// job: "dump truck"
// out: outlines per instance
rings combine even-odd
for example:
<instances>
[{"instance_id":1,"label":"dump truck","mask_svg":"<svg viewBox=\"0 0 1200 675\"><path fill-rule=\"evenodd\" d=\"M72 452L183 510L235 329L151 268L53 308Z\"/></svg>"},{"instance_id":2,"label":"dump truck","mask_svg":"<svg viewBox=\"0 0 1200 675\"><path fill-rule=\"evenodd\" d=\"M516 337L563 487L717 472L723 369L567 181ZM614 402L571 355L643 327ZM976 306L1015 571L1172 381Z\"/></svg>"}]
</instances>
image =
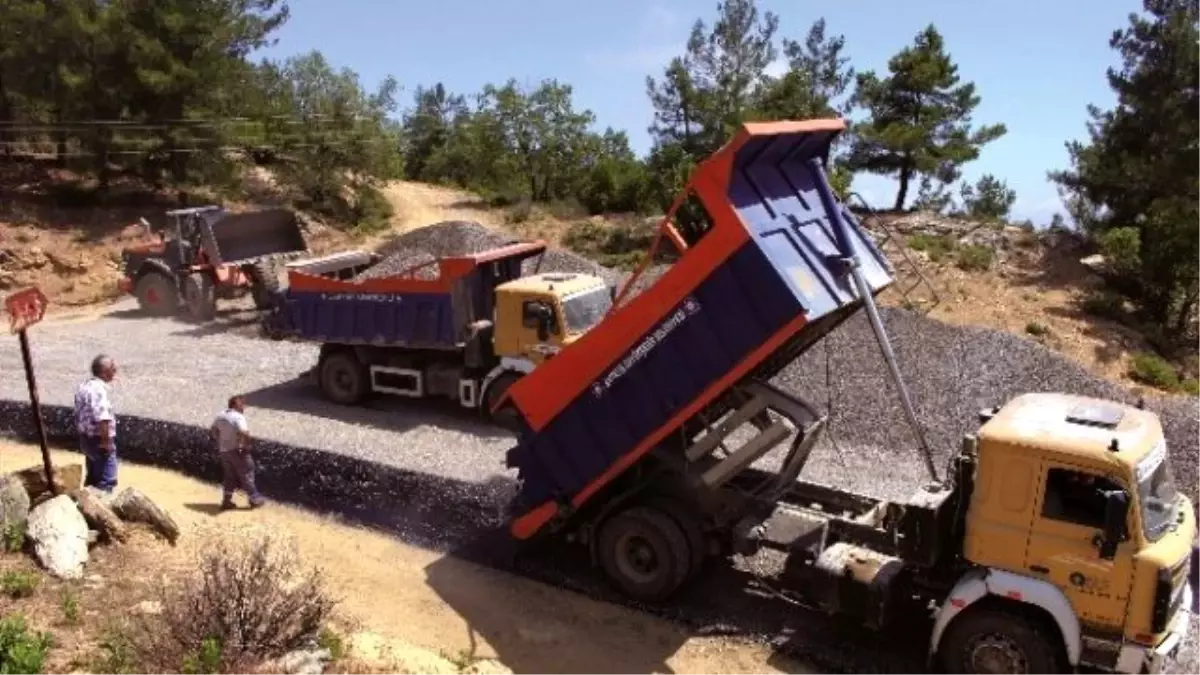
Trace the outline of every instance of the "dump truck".
<instances>
[{"instance_id":1,"label":"dump truck","mask_svg":"<svg viewBox=\"0 0 1200 675\"><path fill-rule=\"evenodd\" d=\"M957 447L944 449L945 465L926 444L874 300L896 275L868 233L832 192L825 171L830 145L845 126L840 119L745 124L725 146L698 165L659 228L680 253L672 267L634 298L623 289L605 319L509 388L503 401L515 409L518 438L506 461L518 471L518 490L510 506L509 531L520 542L558 536L589 548L593 561L621 592L643 601L664 601L700 572L710 557L773 550L784 559L777 590L800 605L882 630L895 622L930 621L929 660L952 672L1060 672L1083 666L1124 673L1157 672L1180 645L1187 629L1189 553L1197 531L1191 503L1176 491L1160 422L1152 412L1116 403L1052 393L1028 393L981 414L982 424ZM827 419L809 401L771 385L772 376L860 309L866 312L900 403L915 431L929 479L904 500L886 501L800 477ZM687 228L674 225L681 213L688 213Z\"/></svg>"},{"instance_id":2,"label":"dump truck","mask_svg":"<svg viewBox=\"0 0 1200 675\"><path fill-rule=\"evenodd\" d=\"M168 226L157 230L142 218L146 242L122 249L122 276L118 285L123 292L133 294L143 310L156 315L171 315L179 311L181 303L192 320L210 321L217 312L217 301L251 294L258 309L267 309L275 292L279 290L283 261L306 254L307 246L295 213L285 209L272 209L233 214L217 205L167 211Z\"/></svg>"},{"instance_id":3,"label":"dump truck","mask_svg":"<svg viewBox=\"0 0 1200 675\"><path fill-rule=\"evenodd\" d=\"M269 337L319 343L321 347L313 374L327 400L353 406L374 392L413 398L445 397L502 425L511 424L511 414L492 408L512 384L580 337L608 312L614 289L598 276L562 273L522 274L525 261L539 262L547 244L539 241L512 244L475 254L437 258L376 277L366 273L382 261L380 255L356 250L287 265L288 288L277 293L273 309L263 317L263 330Z\"/></svg>"}]
</instances>

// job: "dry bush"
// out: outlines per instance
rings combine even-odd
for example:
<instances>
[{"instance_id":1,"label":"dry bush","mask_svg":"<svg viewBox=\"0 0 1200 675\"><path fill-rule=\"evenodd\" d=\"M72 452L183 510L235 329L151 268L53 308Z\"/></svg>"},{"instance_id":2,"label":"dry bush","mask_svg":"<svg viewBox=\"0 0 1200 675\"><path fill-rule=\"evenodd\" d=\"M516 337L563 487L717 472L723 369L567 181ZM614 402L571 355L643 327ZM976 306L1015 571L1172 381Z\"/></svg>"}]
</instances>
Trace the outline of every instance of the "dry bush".
<instances>
[{"instance_id":1,"label":"dry bush","mask_svg":"<svg viewBox=\"0 0 1200 675\"><path fill-rule=\"evenodd\" d=\"M268 534L233 537L219 537L206 546L191 571L161 592L162 613L148 618L140 639L143 667L170 671L240 672L290 651L314 645L335 604L326 590L320 570L302 566L293 548Z\"/></svg>"}]
</instances>

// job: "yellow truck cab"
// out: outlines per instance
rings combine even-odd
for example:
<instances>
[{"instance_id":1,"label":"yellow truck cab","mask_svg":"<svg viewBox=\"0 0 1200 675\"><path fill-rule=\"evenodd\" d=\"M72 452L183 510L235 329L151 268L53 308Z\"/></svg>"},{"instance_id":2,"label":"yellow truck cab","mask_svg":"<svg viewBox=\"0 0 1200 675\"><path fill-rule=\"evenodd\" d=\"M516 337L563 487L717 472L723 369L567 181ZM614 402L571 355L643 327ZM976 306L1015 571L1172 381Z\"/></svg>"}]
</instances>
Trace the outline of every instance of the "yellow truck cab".
<instances>
[{"instance_id":1,"label":"yellow truck cab","mask_svg":"<svg viewBox=\"0 0 1200 675\"><path fill-rule=\"evenodd\" d=\"M1191 548L1197 534L1193 504L1176 490L1160 421L1148 411L1107 401L1057 394L1026 394L987 414L976 439L978 463L964 528L963 557L976 568L958 582L936 616L930 651L942 653L944 666L955 672L1021 672L1033 654L1020 644L1022 631L1032 631L1072 667L1085 666L1121 673L1158 672L1186 637L1192 590L1188 581Z\"/></svg>"},{"instance_id":2,"label":"yellow truck cab","mask_svg":"<svg viewBox=\"0 0 1200 675\"><path fill-rule=\"evenodd\" d=\"M602 278L593 275L555 272L521 277L497 286L493 341L495 353L500 362L484 379L485 407L490 410L501 401L509 386L519 378L559 352L563 347L577 340L604 317L612 306L613 290Z\"/></svg>"}]
</instances>

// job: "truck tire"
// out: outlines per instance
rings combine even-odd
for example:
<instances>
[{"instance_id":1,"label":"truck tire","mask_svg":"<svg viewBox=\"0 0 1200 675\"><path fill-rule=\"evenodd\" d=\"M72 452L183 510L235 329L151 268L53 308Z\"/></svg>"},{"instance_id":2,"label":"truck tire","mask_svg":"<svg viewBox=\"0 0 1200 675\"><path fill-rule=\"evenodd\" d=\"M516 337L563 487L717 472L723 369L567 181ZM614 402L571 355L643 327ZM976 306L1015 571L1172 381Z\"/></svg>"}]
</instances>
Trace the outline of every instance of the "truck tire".
<instances>
[{"instance_id":1,"label":"truck tire","mask_svg":"<svg viewBox=\"0 0 1200 675\"><path fill-rule=\"evenodd\" d=\"M159 272L148 272L140 277L135 284L134 293L141 310L156 316L167 316L175 313L179 307L179 292L174 280Z\"/></svg>"},{"instance_id":2,"label":"truck tire","mask_svg":"<svg viewBox=\"0 0 1200 675\"><path fill-rule=\"evenodd\" d=\"M248 266L248 274L251 280L251 294L255 307L260 310L270 309L281 286L279 278L279 265L277 260L263 260Z\"/></svg>"},{"instance_id":3,"label":"truck tire","mask_svg":"<svg viewBox=\"0 0 1200 675\"><path fill-rule=\"evenodd\" d=\"M489 421L501 427L515 432L519 430L519 414L513 406L507 405L493 415L492 407L503 395L514 384L522 377L521 373L509 371L499 375L489 384L483 396L480 407L483 416Z\"/></svg>"},{"instance_id":4,"label":"truck tire","mask_svg":"<svg viewBox=\"0 0 1200 675\"><path fill-rule=\"evenodd\" d=\"M1046 636L1057 634L1044 628L1022 612L997 608L978 608L968 610L952 622L940 645L939 655L943 671L949 673L1051 673L1064 672L1060 651Z\"/></svg>"},{"instance_id":5,"label":"truck tire","mask_svg":"<svg viewBox=\"0 0 1200 675\"><path fill-rule=\"evenodd\" d=\"M690 554L690 566L688 576L689 580L697 575L707 562L708 554L706 541L700 519L694 511L689 506L678 499L670 496L660 495L653 497L645 502L648 507L661 511L671 517L681 529L686 538Z\"/></svg>"},{"instance_id":6,"label":"truck tire","mask_svg":"<svg viewBox=\"0 0 1200 675\"><path fill-rule=\"evenodd\" d=\"M336 351L324 357L319 364L318 379L323 394L332 402L344 405L354 405L360 403L370 392L369 371L351 351Z\"/></svg>"},{"instance_id":7,"label":"truck tire","mask_svg":"<svg viewBox=\"0 0 1200 675\"><path fill-rule=\"evenodd\" d=\"M612 516L600 528L598 546L601 567L612 582L627 595L636 599L655 602L667 598L686 581L691 571L691 552L685 532L668 514L653 508L636 506Z\"/></svg>"},{"instance_id":8,"label":"truck tire","mask_svg":"<svg viewBox=\"0 0 1200 675\"><path fill-rule=\"evenodd\" d=\"M183 282L183 294L188 313L193 320L202 322L212 320L216 314L216 302L215 285L211 276L203 272L193 272L186 277Z\"/></svg>"}]
</instances>

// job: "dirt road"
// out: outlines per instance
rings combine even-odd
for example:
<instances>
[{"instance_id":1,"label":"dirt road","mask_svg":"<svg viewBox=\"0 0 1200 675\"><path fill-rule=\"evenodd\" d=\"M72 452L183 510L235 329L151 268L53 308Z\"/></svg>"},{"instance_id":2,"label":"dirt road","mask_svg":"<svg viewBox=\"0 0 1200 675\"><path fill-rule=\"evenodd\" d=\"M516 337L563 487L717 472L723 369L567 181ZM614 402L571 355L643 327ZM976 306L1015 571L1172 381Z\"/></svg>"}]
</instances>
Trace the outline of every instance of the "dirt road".
<instances>
[{"instance_id":1,"label":"dirt road","mask_svg":"<svg viewBox=\"0 0 1200 675\"><path fill-rule=\"evenodd\" d=\"M352 527L312 513L275 504L256 511L218 513L219 488L163 469L123 463L120 476L122 485L133 485L170 511L185 533L177 555L203 544L203 528L265 527L292 538L306 561L324 568L341 603L341 611L361 630L384 637L396 659L419 672L449 672L479 661L497 661L515 672L807 672L801 665L781 658L763 644L726 638L695 637L675 623L411 546L376 532ZM40 464L40 453L31 446L0 443L0 472ZM78 453L54 451L55 463L80 462Z\"/></svg>"}]
</instances>

